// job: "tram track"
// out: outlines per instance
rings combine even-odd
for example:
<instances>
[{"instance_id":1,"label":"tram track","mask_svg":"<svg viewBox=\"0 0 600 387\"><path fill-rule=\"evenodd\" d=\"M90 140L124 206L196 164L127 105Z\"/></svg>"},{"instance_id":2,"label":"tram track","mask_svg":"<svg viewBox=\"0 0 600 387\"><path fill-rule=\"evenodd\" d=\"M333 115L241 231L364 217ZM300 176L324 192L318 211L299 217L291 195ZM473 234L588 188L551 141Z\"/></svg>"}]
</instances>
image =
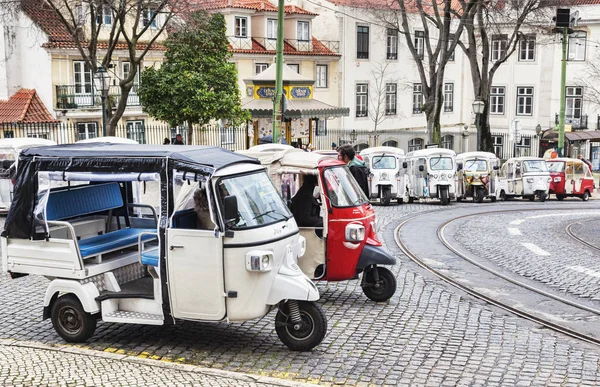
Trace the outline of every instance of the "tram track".
<instances>
[{"instance_id":1,"label":"tram track","mask_svg":"<svg viewBox=\"0 0 600 387\"><path fill-rule=\"evenodd\" d=\"M600 251L600 246L595 245L579 237L572 231L572 227L577 224L581 224L582 222L583 221L579 221L568 224L565 228L565 233L573 239L585 246L597 251Z\"/></svg>"},{"instance_id":2,"label":"tram track","mask_svg":"<svg viewBox=\"0 0 600 387\"><path fill-rule=\"evenodd\" d=\"M552 330L595 345L600 345L600 335L594 336L554 322L519 308L509 303L490 296L483 292L466 285L451 276L429 265L425 260L418 257L400 238L400 230L409 223L418 217L428 215L429 211L421 213L406 219L398 225L394 231L394 237L397 245L408 258L423 269L451 285L476 298L523 318ZM444 235L444 231L450 224L459 220L473 216L483 216L487 214L510 213L529 211L539 211L539 209L515 209L511 210L485 211L474 214L459 216L446 221L437 227L436 234L441 244L456 256L472 265L514 285L553 300L587 312L600 317L600 310L556 295L504 274L497 270L472 259L450 244ZM587 246L600 250L600 248L580 239L573 234L569 227L576 223L572 223L567 228L567 234ZM568 208L569 211L588 208Z\"/></svg>"}]
</instances>

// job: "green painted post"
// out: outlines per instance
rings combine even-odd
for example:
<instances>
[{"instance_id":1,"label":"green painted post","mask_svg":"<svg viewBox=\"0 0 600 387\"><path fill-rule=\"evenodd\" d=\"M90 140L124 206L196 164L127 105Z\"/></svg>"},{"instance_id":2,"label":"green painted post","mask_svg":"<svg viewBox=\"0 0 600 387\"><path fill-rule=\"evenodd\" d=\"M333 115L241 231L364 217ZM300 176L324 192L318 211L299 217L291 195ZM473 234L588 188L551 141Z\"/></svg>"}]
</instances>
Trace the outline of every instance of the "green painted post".
<instances>
[{"instance_id":1,"label":"green painted post","mask_svg":"<svg viewBox=\"0 0 600 387\"><path fill-rule=\"evenodd\" d=\"M273 136L272 134L273 143L278 143L281 134L282 120L282 104L283 82L282 78L283 76L283 48L284 36L283 32L284 8L284 0L279 0L278 5L277 41L276 52L276 84L273 109Z\"/></svg>"},{"instance_id":2,"label":"green painted post","mask_svg":"<svg viewBox=\"0 0 600 387\"><path fill-rule=\"evenodd\" d=\"M561 88L560 101L559 124L558 149L558 154L560 158L564 156L565 115L566 95L566 82L567 58L568 28L563 28L562 51L561 74Z\"/></svg>"}]
</instances>

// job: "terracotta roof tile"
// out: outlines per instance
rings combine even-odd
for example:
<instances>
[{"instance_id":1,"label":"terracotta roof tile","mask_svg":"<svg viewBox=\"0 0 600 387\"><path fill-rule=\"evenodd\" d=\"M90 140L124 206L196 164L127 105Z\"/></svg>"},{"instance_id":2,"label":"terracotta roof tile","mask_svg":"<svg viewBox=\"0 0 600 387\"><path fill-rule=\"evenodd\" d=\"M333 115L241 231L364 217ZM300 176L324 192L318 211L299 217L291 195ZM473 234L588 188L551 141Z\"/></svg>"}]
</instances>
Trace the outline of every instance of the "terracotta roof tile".
<instances>
[{"instance_id":1,"label":"terracotta roof tile","mask_svg":"<svg viewBox=\"0 0 600 387\"><path fill-rule=\"evenodd\" d=\"M249 10L273 12L277 12L278 8L273 4L267 0L191 0L197 8L208 10L216 10L230 8L245 9ZM287 5L283 7L286 14L297 14L312 15L316 16L317 14L296 6L291 5Z\"/></svg>"},{"instance_id":2,"label":"terracotta roof tile","mask_svg":"<svg viewBox=\"0 0 600 387\"><path fill-rule=\"evenodd\" d=\"M0 100L0 123L55 123L60 122L51 115L39 97L34 89L21 89L7 100Z\"/></svg>"},{"instance_id":3,"label":"terracotta roof tile","mask_svg":"<svg viewBox=\"0 0 600 387\"><path fill-rule=\"evenodd\" d=\"M313 37L312 38L312 51L300 51L287 41L284 41L284 54L287 55L320 56L341 56L333 51L320 41ZM252 49L233 48L230 44L230 49L233 53L244 54L264 54L273 55L277 54L275 50L268 50L255 39L252 39Z\"/></svg>"}]
</instances>

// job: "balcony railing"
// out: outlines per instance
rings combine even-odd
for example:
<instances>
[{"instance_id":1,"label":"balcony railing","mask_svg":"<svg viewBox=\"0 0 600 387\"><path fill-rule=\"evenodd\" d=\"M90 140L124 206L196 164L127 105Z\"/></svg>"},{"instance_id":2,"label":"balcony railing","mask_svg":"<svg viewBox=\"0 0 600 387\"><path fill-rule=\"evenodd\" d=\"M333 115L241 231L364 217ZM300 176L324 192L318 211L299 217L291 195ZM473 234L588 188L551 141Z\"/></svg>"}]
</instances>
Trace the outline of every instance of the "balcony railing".
<instances>
[{"instance_id":1,"label":"balcony railing","mask_svg":"<svg viewBox=\"0 0 600 387\"><path fill-rule=\"evenodd\" d=\"M276 51L276 39L261 37L241 37L231 36L228 38L233 49L242 50L252 50L256 47L253 46L253 40L268 51ZM285 42L293 47L298 51L306 52L317 51L321 51L323 47L313 44L313 40L284 39ZM339 53L340 47L339 41L329 41L319 40L320 43L327 49L334 53Z\"/></svg>"},{"instance_id":2,"label":"balcony railing","mask_svg":"<svg viewBox=\"0 0 600 387\"><path fill-rule=\"evenodd\" d=\"M588 116L586 115L581 115L580 117L576 117L570 116L566 115L568 116L565 116L565 125L571 125L572 130L581 130L588 129ZM555 126L558 126L559 122L559 114L555 114Z\"/></svg>"},{"instance_id":3,"label":"balcony railing","mask_svg":"<svg viewBox=\"0 0 600 387\"><path fill-rule=\"evenodd\" d=\"M101 93L92 85L89 84L85 85L56 85L56 105L57 109L71 109L94 108L101 107ZM117 85L109 86L108 97L113 105L117 105L121 96L121 88ZM139 96L137 94L138 85L134 85L129 94L127 101L127 106L140 106Z\"/></svg>"}]
</instances>

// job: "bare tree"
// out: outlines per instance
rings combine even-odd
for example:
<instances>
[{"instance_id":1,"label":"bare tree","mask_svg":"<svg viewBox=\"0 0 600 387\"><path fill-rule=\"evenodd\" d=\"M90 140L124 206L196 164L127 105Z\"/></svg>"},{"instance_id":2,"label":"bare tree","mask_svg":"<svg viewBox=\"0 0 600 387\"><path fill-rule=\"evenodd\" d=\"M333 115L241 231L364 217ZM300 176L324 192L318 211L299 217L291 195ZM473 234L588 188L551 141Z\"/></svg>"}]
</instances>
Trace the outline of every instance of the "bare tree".
<instances>
[{"instance_id":1,"label":"bare tree","mask_svg":"<svg viewBox=\"0 0 600 387\"><path fill-rule=\"evenodd\" d=\"M471 0L463 5L462 10L452 10L452 0L397 0L393 0L389 7L381 10L381 4L375 0L370 0L375 2L372 7L375 17L389 28L395 29L405 37L406 44L416 66L422 86L423 100L423 109L427 122L428 143L441 145L440 116L443 105L444 81L445 68L452 52L454 51L458 43L458 39L452 37L461 35L471 9L478 0ZM415 31L423 34L417 37Z\"/></svg>"},{"instance_id":2,"label":"bare tree","mask_svg":"<svg viewBox=\"0 0 600 387\"><path fill-rule=\"evenodd\" d=\"M56 20L68 31L80 56L94 76L100 66L108 69L112 67L113 57L116 50L125 50L128 54L131 69L125 78L119 80L120 96L114 107L109 99L105 111L107 119L107 135L114 135L116 126L127 106L127 101L143 59L151 48L163 48L157 41L164 33L176 15L176 11L187 9L183 0L81 0L77 1L67 0L19 0L18 4L21 8L32 7L47 7L47 12L55 12ZM0 8L10 5L14 8L15 0L0 0ZM105 17L111 20L110 26L104 23Z\"/></svg>"},{"instance_id":3,"label":"bare tree","mask_svg":"<svg viewBox=\"0 0 600 387\"><path fill-rule=\"evenodd\" d=\"M593 59L588 61L586 65L586 68L581 76L577 77L578 83L585 87L585 100L598 107L600 107L600 86L597 81L600 79L600 53L597 53Z\"/></svg>"},{"instance_id":4,"label":"bare tree","mask_svg":"<svg viewBox=\"0 0 600 387\"><path fill-rule=\"evenodd\" d=\"M386 99L388 83L395 81L389 77L389 72L388 70L389 62L382 63L374 63L372 71L372 85L371 92L369 92L369 116L374 123L373 132L374 139L377 141L378 135L378 126L386 120L389 116L387 110L387 99ZM379 145L375 142L375 146Z\"/></svg>"},{"instance_id":5,"label":"bare tree","mask_svg":"<svg viewBox=\"0 0 600 387\"><path fill-rule=\"evenodd\" d=\"M498 0L489 2L487 1L477 0L475 5L466 14L467 18L464 24L464 34L458 39L458 43L465 54L470 65L474 95L482 100L484 104L484 110L480 118L479 128L480 132L478 150L493 152L492 136L490 131L489 118L490 107L489 102L491 88L494 76L499 67L516 51L520 44L528 44L528 37L521 31L526 27L531 32L539 31L544 23L540 22L540 18L546 18L546 25L550 15L542 11L545 6L538 0L510 1ZM463 10L468 8L468 3L463 0L458 0ZM492 49L495 53L492 59ZM457 12L453 11L457 17ZM537 43L534 39L533 44Z\"/></svg>"}]
</instances>

